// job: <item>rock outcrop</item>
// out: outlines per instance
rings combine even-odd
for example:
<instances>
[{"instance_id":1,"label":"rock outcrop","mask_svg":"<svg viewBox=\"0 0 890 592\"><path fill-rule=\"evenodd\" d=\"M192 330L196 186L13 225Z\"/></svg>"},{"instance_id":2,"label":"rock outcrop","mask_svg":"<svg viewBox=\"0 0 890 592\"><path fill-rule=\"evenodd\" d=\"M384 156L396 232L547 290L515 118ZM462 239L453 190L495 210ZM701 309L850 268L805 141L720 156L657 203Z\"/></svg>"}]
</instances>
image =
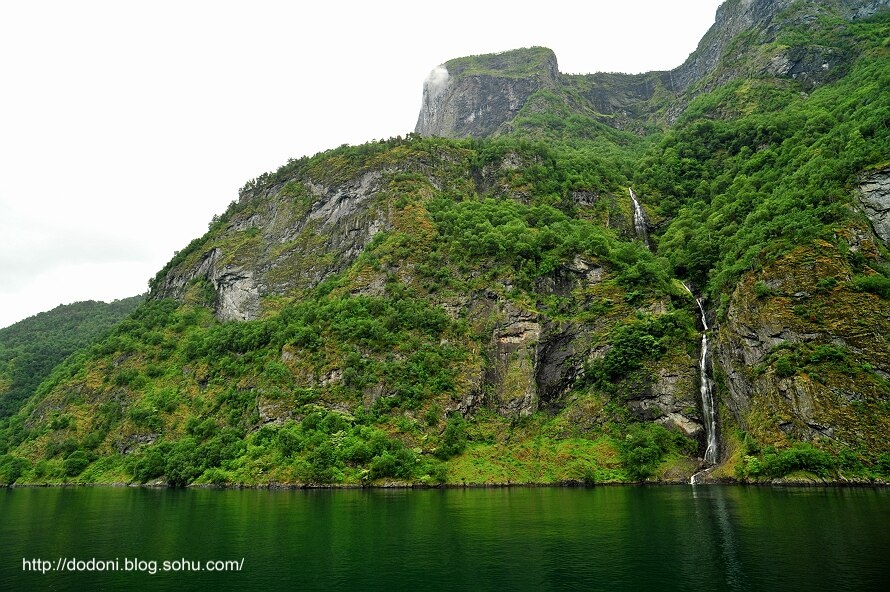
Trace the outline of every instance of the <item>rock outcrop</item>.
<instances>
[{"instance_id":1,"label":"rock outcrop","mask_svg":"<svg viewBox=\"0 0 890 592\"><path fill-rule=\"evenodd\" d=\"M890 167L884 169L871 173L864 177L858 188L857 196L861 207L870 221L874 233L890 247Z\"/></svg>"},{"instance_id":2,"label":"rock outcrop","mask_svg":"<svg viewBox=\"0 0 890 592\"><path fill-rule=\"evenodd\" d=\"M493 54L452 60L433 69L423 85L423 102L415 130L419 134L454 138L492 136L503 130L503 126L514 118L534 93L542 89L555 89L559 83L559 73L555 54L551 50L543 48L528 48Z\"/></svg>"},{"instance_id":3,"label":"rock outcrop","mask_svg":"<svg viewBox=\"0 0 890 592\"><path fill-rule=\"evenodd\" d=\"M258 318L261 313L263 299L268 296L291 294L311 288L326 278L351 264L377 232L391 226L388 209L372 207L383 183L383 171L372 170L351 179L337 183L294 181L274 183L255 194L245 194L223 230L208 243L202 244L199 252L190 253L186 262L171 269L153 292L154 297L188 300L192 287L209 284L213 290L213 304L217 317L223 320L248 320Z\"/></svg>"},{"instance_id":4,"label":"rock outcrop","mask_svg":"<svg viewBox=\"0 0 890 592\"><path fill-rule=\"evenodd\" d=\"M751 272L739 283L730 300L725 320L720 324L714 362L729 395L723 401L739 426L762 442L778 444L786 438L809 441L823 439L845 446L871 446L890 431L886 414L881 411L887 400L886 380L890 375L890 354L885 337L890 331L890 312L887 301L873 294L855 291L850 284L851 270L843 255L830 243L819 243L812 248L802 247L756 273Z\"/></svg>"},{"instance_id":5,"label":"rock outcrop","mask_svg":"<svg viewBox=\"0 0 890 592\"><path fill-rule=\"evenodd\" d=\"M781 32L793 28L808 29L815 26L819 18L824 16L852 20L869 17L890 6L889 0L848 0L830 3L796 2L792 0L728 0L718 8L714 24L701 40L697 48L682 65L671 71L672 90L683 91L706 81L701 90L714 88L745 73L740 68L749 68L750 58L747 54L749 47L764 46L775 41ZM836 68L847 61L848 56L839 49L815 45L792 47L779 45L752 62L763 64L756 74L792 78L802 83L803 88L807 89L836 76ZM742 43L738 39L744 32L748 39ZM718 69L721 64L719 76L712 76Z\"/></svg>"}]
</instances>

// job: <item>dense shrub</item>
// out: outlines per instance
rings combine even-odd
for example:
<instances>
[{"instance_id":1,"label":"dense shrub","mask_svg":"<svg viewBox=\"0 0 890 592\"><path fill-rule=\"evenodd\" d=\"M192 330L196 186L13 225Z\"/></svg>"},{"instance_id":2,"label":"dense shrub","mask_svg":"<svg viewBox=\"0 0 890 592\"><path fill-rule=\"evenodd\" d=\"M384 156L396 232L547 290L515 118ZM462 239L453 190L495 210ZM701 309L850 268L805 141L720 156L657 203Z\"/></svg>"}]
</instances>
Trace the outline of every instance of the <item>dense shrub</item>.
<instances>
[{"instance_id":1,"label":"dense shrub","mask_svg":"<svg viewBox=\"0 0 890 592\"><path fill-rule=\"evenodd\" d=\"M72 477L80 474L90 464L91 460L83 450L76 450L66 457L63 462L63 468L66 476Z\"/></svg>"},{"instance_id":2,"label":"dense shrub","mask_svg":"<svg viewBox=\"0 0 890 592\"><path fill-rule=\"evenodd\" d=\"M435 452L437 457L444 460L453 456L461 453L467 445L467 438L466 421L461 417L457 415L449 417L444 431L441 437L440 443Z\"/></svg>"},{"instance_id":3,"label":"dense shrub","mask_svg":"<svg viewBox=\"0 0 890 592\"><path fill-rule=\"evenodd\" d=\"M777 478L782 477L797 471L804 471L825 477L838 466L838 460L832 455L815 447L808 443L798 443L793 446L779 451L773 447L767 447L759 458L752 456L746 457L746 464L742 472L742 476L754 477Z\"/></svg>"},{"instance_id":4,"label":"dense shrub","mask_svg":"<svg viewBox=\"0 0 890 592\"><path fill-rule=\"evenodd\" d=\"M0 484L14 484L30 466L30 462L27 459L10 455L0 456Z\"/></svg>"},{"instance_id":5,"label":"dense shrub","mask_svg":"<svg viewBox=\"0 0 890 592\"><path fill-rule=\"evenodd\" d=\"M694 452L695 442L658 424L649 423L630 425L623 439L619 441L619 451L621 460L627 472L628 478L634 481L642 481L653 475L666 454L673 451L689 454Z\"/></svg>"},{"instance_id":6,"label":"dense shrub","mask_svg":"<svg viewBox=\"0 0 890 592\"><path fill-rule=\"evenodd\" d=\"M874 274L865 276L855 276L853 282L854 288L860 291L872 293L886 299L890 299L890 278L880 274Z\"/></svg>"}]
</instances>

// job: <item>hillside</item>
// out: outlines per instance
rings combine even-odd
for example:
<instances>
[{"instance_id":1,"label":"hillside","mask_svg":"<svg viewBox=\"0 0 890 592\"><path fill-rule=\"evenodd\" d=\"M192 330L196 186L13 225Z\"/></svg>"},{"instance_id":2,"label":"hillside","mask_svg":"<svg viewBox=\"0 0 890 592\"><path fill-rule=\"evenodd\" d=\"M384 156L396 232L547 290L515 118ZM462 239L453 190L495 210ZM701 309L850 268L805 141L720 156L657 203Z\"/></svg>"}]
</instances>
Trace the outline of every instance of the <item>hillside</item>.
<instances>
[{"instance_id":1,"label":"hillside","mask_svg":"<svg viewBox=\"0 0 890 592\"><path fill-rule=\"evenodd\" d=\"M142 295L108 303L91 301L59 306L53 310L35 315L0 330L0 418L13 415L32 394L42 381L48 377L53 368L78 349L88 345L108 331L113 325L131 313L143 300Z\"/></svg>"},{"instance_id":2,"label":"hillside","mask_svg":"<svg viewBox=\"0 0 890 592\"><path fill-rule=\"evenodd\" d=\"M777 2L730 0L721 7L715 24L686 63L666 74L563 76L550 49L534 48L453 60L437 68L426 82L417 133L295 160L246 184L231 207L152 278L150 298L106 337L58 367L16 414L0 421L0 482L154 482L174 484L456 484L660 481L801 479L870 482L890 479L890 226L890 67L890 13L885 2Z\"/></svg>"}]
</instances>

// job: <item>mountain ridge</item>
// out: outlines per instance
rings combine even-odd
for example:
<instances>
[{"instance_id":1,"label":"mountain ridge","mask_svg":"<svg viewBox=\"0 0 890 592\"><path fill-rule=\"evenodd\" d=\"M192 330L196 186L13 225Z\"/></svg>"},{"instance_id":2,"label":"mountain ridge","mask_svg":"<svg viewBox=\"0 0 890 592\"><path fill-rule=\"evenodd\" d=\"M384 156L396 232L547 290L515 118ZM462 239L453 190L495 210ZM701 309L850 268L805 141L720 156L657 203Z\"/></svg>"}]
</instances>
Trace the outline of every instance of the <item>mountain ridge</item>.
<instances>
[{"instance_id":1,"label":"mountain ridge","mask_svg":"<svg viewBox=\"0 0 890 592\"><path fill-rule=\"evenodd\" d=\"M581 75L559 73L556 54L546 48L536 47L452 60L435 68L424 84L424 96L414 133L456 138L469 136L484 137L515 131L510 122L536 94L542 91L557 92L579 116L589 112L600 123L638 132L647 125L673 123L694 97L738 78L756 73L795 79L808 90L836 76L850 58L844 52L815 44L790 48L776 40L789 29L813 27L816 20L837 19L852 21L870 17L890 7L888 0L851 0L832 2L803 2L792 0L729 0L718 7L715 21L693 52L682 64L670 70L645 72L640 74L598 73ZM769 51L753 60L756 70L751 73L749 56L752 44L759 48L774 44ZM517 62L521 62L523 76L517 76ZM572 96L579 100L572 106Z\"/></svg>"}]
</instances>

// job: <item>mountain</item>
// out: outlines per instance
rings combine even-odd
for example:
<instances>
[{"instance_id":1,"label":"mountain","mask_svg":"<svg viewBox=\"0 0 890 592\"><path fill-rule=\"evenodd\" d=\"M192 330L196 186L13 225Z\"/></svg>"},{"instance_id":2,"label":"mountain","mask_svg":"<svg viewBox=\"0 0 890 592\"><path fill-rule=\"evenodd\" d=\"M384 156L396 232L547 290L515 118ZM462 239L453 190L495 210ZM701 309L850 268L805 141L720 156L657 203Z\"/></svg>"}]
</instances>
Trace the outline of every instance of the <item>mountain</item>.
<instances>
[{"instance_id":1,"label":"mountain","mask_svg":"<svg viewBox=\"0 0 890 592\"><path fill-rule=\"evenodd\" d=\"M143 300L142 295L108 303L91 301L61 305L50 311L38 314L0 330L0 418L14 414L57 365L77 350L88 345L108 331L113 325L131 313Z\"/></svg>"},{"instance_id":2,"label":"mountain","mask_svg":"<svg viewBox=\"0 0 890 592\"><path fill-rule=\"evenodd\" d=\"M716 20L689 58L674 70L632 75L613 73L575 75L559 73L556 55L549 49L537 47L514 50L497 54L457 58L435 68L424 83L423 102L415 133L454 138L468 137L489 137L502 134L534 134L546 114L565 125L567 119L580 119L638 132L674 122L693 98L736 80L767 77L793 81L805 91L843 76L856 54L837 33L836 28L874 16L890 6L886 0L804 1L786 0L742 0L724 2L717 11Z\"/></svg>"},{"instance_id":3,"label":"mountain","mask_svg":"<svg viewBox=\"0 0 890 592\"><path fill-rule=\"evenodd\" d=\"M57 368L18 412L0 422L0 479L6 482L153 482L175 484L456 484L779 479L872 482L890 479L890 243L890 96L890 12L888 2L728 0L694 54L676 70L630 76L619 74L563 75L551 50L530 48L453 60L435 69L425 83L417 133L295 160L244 185L236 202L154 276L148 301L83 354Z\"/></svg>"}]
</instances>

